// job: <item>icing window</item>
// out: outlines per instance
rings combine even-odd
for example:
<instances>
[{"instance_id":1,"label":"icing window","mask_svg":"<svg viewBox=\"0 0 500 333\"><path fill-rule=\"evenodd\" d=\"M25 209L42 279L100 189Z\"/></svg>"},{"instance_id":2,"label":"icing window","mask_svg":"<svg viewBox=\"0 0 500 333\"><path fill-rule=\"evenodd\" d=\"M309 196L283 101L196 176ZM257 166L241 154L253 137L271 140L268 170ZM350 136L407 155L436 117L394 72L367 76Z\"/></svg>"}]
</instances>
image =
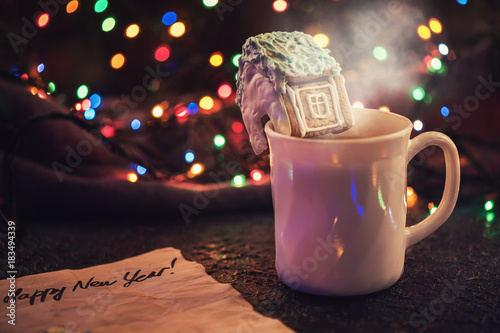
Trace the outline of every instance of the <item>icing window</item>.
<instances>
[{"instance_id":1,"label":"icing window","mask_svg":"<svg viewBox=\"0 0 500 333\"><path fill-rule=\"evenodd\" d=\"M326 94L322 92L320 93L307 94L307 99L309 108L311 113L314 118L326 118L330 112L329 111L329 107L327 98Z\"/></svg>"}]
</instances>

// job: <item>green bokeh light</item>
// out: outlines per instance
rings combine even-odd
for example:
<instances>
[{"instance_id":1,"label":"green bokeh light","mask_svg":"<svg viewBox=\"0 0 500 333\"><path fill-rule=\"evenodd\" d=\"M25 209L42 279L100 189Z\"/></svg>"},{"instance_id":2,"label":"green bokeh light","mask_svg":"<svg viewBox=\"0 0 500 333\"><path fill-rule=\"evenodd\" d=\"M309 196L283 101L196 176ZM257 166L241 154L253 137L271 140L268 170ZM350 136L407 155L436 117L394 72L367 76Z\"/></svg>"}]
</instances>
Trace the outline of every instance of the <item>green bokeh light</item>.
<instances>
[{"instance_id":1,"label":"green bokeh light","mask_svg":"<svg viewBox=\"0 0 500 333\"><path fill-rule=\"evenodd\" d=\"M384 47L380 46L376 46L373 50L373 54L376 59L380 61L384 61L387 59L388 53L387 55L387 51Z\"/></svg>"},{"instance_id":2,"label":"green bokeh light","mask_svg":"<svg viewBox=\"0 0 500 333\"><path fill-rule=\"evenodd\" d=\"M412 91L412 95L414 99L418 101L422 100L425 96L425 91L420 86Z\"/></svg>"},{"instance_id":3,"label":"green bokeh light","mask_svg":"<svg viewBox=\"0 0 500 333\"><path fill-rule=\"evenodd\" d=\"M85 85L81 85L77 90L77 97L81 99L85 98L88 94L89 90L87 86Z\"/></svg>"},{"instance_id":4,"label":"green bokeh light","mask_svg":"<svg viewBox=\"0 0 500 333\"><path fill-rule=\"evenodd\" d=\"M116 22L114 18L113 17L109 17L105 19L102 24L102 29L104 32L108 32L112 30L115 26Z\"/></svg>"},{"instance_id":5,"label":"green bokeh light","mask_svg":"<svg viewBox=\"0 0 500 333\"><path fill-rule=\"evenodd\" d=\"M95 2L94 9L96 13L100 13L107 9L108 4L107 0L99 0Z\"/></svg>"}]
</instances>

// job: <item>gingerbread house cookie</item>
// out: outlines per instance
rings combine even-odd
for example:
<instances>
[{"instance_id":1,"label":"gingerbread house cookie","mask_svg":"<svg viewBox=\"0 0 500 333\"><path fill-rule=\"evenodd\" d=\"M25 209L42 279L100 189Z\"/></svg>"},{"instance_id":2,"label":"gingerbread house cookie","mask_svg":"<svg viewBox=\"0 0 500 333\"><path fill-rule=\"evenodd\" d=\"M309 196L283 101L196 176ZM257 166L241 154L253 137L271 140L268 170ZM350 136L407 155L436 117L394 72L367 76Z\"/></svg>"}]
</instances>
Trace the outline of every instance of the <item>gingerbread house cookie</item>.
<instances>
[{"instance_id":1,"label":"gingerbread house cookie","mask_svg":"<svg viewBox=\"0 0 500 333\"><path fill-rule=\"evenodd\" d=\"M319 47L310 35L297 31L293 32L275 32L262 34L248 38L243 47L242 55L239 60L236 103L241 109L245 125L249 134L252 147L257 156L268 153L268 143L262 127L269 119L277 132L287 135L299 137L310 137L330 133L339 133L353 127L353 119L350 105L340 67L333 57L329 55L330 51Z\"/></svg>"}]
</instances>

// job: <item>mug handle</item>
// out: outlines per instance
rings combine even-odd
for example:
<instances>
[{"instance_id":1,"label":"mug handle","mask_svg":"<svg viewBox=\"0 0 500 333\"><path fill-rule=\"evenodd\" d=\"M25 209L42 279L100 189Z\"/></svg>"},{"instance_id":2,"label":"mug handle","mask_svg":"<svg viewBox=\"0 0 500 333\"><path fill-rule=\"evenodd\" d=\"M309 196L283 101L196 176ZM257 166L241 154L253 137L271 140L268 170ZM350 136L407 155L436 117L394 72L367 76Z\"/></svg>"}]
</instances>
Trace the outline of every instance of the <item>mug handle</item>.
<instances>
[{"instance_id":1,"label":"mug handle","mask_svg":"<svg viewBox=\"0 0 500 333\"><path fill-rule=\"evenodd\" d=\"M405 228L405 243L407 248L415 244L423 239L440 227L448 218L451 214L455 206L458 195L460 179L460 165L458 151L452 140L447 136L441 133L431 131L419 135L410 141L407 157L407 165L415 155L425 148L435 144L442 149L444 153L446 170L446 174L444 190L441 201L434 213L415 225Z\"/></svg>"}]
</instances>

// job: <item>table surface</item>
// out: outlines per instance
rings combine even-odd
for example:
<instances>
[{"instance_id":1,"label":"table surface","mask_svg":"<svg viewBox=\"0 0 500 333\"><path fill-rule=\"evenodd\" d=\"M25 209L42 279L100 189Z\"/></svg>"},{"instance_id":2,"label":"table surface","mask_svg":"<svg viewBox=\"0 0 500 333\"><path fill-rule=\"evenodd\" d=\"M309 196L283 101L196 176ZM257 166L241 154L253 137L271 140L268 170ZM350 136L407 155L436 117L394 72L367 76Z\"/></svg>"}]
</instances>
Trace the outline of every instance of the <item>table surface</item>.
<instances>
[{"instance_id":1,"label":"table surface","mask_svg":"<svg viewBox=\"0 0 500 333\"><path fill-rule=\"evenodd\" d=\"M185 258L203 264L207 273L222 283L230 283L259 313L278 319L297 332L431 332L500 332L500 326L500 230L498 219L488 223L484 212L480 213L468 204L457 208L449 220L431 236L407 250L404 273L398 282L387 290L364 296L350 297L322 297L294 291L280 282L274 267L274 237L273 214L270 210L221 214L201 214L188 225L179 219L115 221L101 218L63 219L48 221L33 219L23 221L17 252L18 277L26 275L63 269L77 269L112 262L144 253L159 248L171 246L180 249ZM418 220L423 213L409 211L409 219Z\"/></svg>"}]
</instances>

